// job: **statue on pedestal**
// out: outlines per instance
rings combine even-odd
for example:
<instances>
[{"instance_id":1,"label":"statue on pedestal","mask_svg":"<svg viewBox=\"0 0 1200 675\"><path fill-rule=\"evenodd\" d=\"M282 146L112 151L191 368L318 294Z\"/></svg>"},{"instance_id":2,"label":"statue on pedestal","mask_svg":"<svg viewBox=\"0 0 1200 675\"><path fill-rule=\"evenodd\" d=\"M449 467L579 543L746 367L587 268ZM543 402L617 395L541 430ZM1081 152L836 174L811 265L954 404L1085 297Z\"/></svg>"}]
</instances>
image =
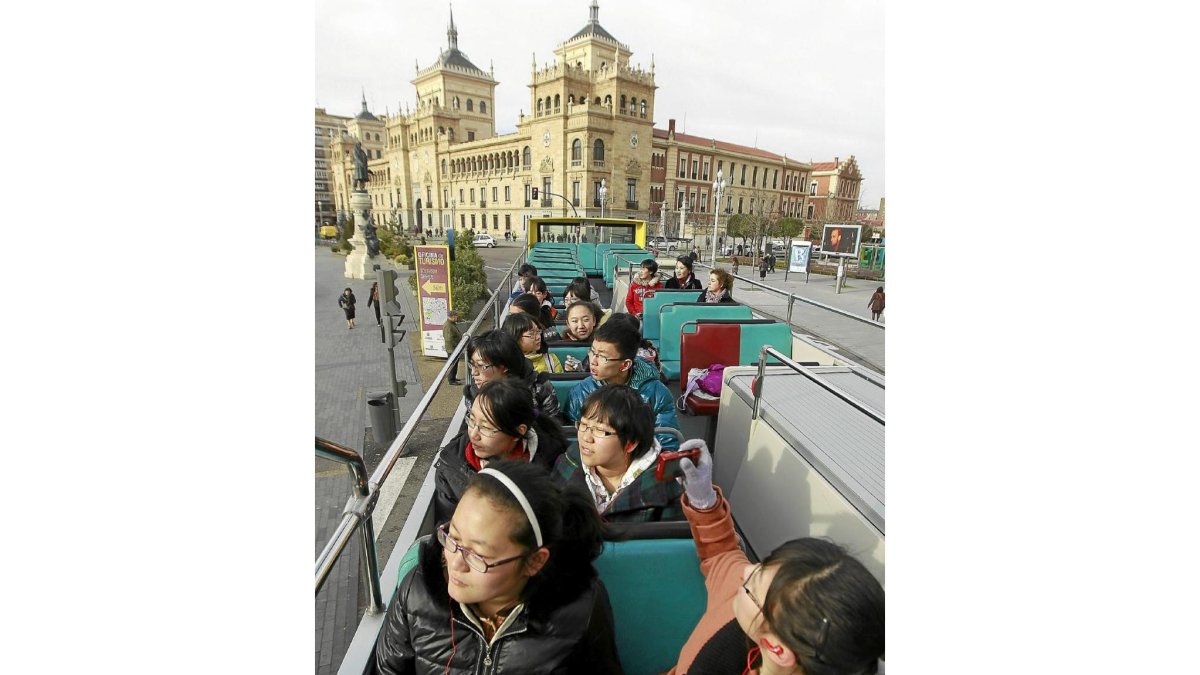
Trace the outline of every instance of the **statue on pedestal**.
<instances>
[{"instance_id":1,"label":"statue on pedestal","mask_svg":"<svg viewBox=\"0 0 1200 675\"><path fill-rule=\"evenodd\" d=\"M367 165L368 159L366 153L363 149L360 141L356 141L353 152L354 163L353 186L354 191L365 190L365 186L368 180L368 174Z\"/></svg>"},{"instance_id":2,"label":"statue on pedestal","mask_svg":"<svg viewBox=\"0 0 1200 675\"><path fill-rule=\"evenodd\" d=\"M380 244L377 234L376 228L372 221L368 220L364 230L364 237L367 245L368 257L374 257L379 254Z\"/></svg>"}]
</instances>

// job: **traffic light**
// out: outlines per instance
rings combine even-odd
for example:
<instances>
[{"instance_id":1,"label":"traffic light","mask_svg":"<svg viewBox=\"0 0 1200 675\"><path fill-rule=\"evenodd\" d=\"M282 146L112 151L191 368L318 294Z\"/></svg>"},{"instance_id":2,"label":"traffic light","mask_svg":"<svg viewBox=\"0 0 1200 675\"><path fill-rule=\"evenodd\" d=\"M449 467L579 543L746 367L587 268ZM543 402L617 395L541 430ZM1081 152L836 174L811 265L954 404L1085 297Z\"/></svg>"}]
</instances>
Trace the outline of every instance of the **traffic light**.
<instances>
[{"instance_id":1,"label":"traffic light","mask_svg":"<svg viewBox=\"0 0 1200 675\"><path fill-rule=\"evenodd\" d=\"M380 298L381 304L386 306L387 304L396 300L396 287L395 283L398 277L397 271L389 269L377 269L377 280L379 284Z\"/></svg>"},{"instance_id":2,"label":"traffic light","mask_svg":"<svg viewBox=\"0 0 1200 675\"><path fill-rule=\"evenodd\" d=\"M536 187L532 187L531 191L532 197L532 199L538 199L538 197L539 189Z\"/></svg>"},{"instance_id":3,"label":"traffic light","mask_svg":"<svg viewBox=\"0 0 1200 675\"><path fill-rule=\"evenodd\" d=\"M387 315L381 325L381 340L389 349L400 343L404 338L406 334L406 330L400 328L404 319L404 315Z\"/></svg>"}]
</instances>

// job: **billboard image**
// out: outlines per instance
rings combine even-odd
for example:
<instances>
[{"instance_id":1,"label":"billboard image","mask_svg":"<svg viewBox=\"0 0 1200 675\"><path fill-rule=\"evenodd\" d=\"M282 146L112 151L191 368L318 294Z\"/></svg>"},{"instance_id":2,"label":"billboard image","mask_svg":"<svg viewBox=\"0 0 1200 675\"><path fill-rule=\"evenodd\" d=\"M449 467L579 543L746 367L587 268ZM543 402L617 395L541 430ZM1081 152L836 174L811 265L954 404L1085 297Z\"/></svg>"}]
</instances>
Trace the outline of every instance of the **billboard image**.
<instances>
[{"instance_id":1,"label":"billboard image","mask_svg":"<svg viewBox=\"0 0 1200 675\"><path fill-rule=\"evenodd\" d=\"M861 232L861 225L825 224L822 236L822 253L852 256L857 258Z\"/></svg>"},{"instance_id":2,"label":"billboard image","mask_svg":"<svg viewBox=\"0 0 1200 675\"><path fill-rule=\"evenodd\" d=\"M421 341L423 355L445 357L449 355L445 348L443 329L452 302L450 285L449 246L415 246L417 286L420 309Z\"/></svg>"}]
</instances>

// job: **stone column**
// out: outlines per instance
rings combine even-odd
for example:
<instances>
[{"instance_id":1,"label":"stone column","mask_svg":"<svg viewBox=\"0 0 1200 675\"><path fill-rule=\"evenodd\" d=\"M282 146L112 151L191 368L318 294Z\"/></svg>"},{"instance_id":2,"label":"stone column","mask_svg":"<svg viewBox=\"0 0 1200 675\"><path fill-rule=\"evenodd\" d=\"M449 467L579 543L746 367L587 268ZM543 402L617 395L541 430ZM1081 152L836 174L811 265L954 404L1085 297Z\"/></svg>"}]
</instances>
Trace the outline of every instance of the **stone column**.
<instances>
[{"instance_id":1,"label":"stone column","mask_svg":"<svg viewBox=\"0 0 1200 675\"><path fill-rule=\"evenodd\" d=\"M364 233L367 223L365 211L371 206L371 199L365 191L356 191L351 194L350 203L354 220L354 235L348 240L354 248L346 257L344 277L352 279L362 279L375 278L373 267L376 261L368 255L367 246Z\"/></svg>"}]
</instances>

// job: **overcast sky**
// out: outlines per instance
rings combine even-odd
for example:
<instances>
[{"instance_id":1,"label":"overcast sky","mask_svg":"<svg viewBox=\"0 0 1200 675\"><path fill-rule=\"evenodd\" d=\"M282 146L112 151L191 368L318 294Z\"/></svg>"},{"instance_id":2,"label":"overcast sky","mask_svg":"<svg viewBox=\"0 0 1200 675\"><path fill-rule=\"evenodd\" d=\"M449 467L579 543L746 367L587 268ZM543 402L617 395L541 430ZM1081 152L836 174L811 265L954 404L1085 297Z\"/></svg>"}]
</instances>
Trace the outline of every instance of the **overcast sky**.
<instances>
[{"instance_id":1,"label":"overcast sky","mask_svg":"<svg viewBox=\"0 0 1200 675\"><path fill-rule=\"evenodd\" d=\"M830 161L854 154L864 175L860 206L875 209L884 190L884 68L883 1L877 0L761 0L751 3L689 3L678 1L600 0L599 23L633 52L632 62L648 70L653 54L657 86L655 127L663 129L675 117L678 131L761 148L802 161ZM448 1L401 2L397 0L316 0L316 103L332 114L355 115L360 108L363 89L372 113L396 112L403 104L414 104L414 63L426 68L447 45ZM520 0L454 0L453 7L459 47L485 73L494 64L497 133L514 132L519 111L530 112L529 84L533 54L540 66L554 60L553 49L588 23L590 0L542 1Z\"/></svg>"}]
</instances>

